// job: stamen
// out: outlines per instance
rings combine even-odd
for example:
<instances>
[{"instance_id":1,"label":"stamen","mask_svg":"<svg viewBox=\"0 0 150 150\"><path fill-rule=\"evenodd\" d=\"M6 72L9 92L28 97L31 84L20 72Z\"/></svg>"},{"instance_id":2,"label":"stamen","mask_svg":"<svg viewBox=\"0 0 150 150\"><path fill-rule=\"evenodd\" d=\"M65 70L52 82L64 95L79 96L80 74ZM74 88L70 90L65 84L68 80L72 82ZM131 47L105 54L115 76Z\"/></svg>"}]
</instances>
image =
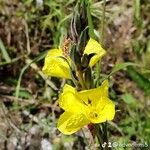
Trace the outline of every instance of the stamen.
<instances>
[{"instance_id":1,"label":"stamen","mask_svg":"<svg viewBox=\"0 0 150 150\"><path fill-rule=\"evenodd\" d=\"M83 104L87 106L89 105L85 103L86 102L82 100Z\"/></svg>"},{"instance_id":2,"label":"stamen","mask_svg":"<svg viewBox=\"0 0 150 150\"><path fill-rule=\"evenodd\" d=\"M87 105L92 105L92 101L88 98L87 104L83 99L82 101L84 105L89 106Z\"/></svg>"},{"instance_id":3,"label":"stamen","mask_svg":"<svg viewBox=\"0 0 150 150\"><path fill-rule=\"evenodd\" d=\"M93 116L98 117L98 114L96 113L93 114L95 115Z\"/></svg>"},{"instance_id":4,"label":"stamen","mask_svg":"<svg viewBox=\"0 0 150 150\"><path fill-rule=\"evenodd\" d=\"M89 115L91 118L97 118L98 116L97 112L95 112L92 110L90 110Z\"/></svg>"},{"instance_id":5,"label":"stamen","mask_svg":"<svg viewBox=\"0 0 150 150\"><path fill-rule=\"evenodd\" d=\"M92 102L88 97L88 104L92 104Z\"/></svg>"}]
</instances>

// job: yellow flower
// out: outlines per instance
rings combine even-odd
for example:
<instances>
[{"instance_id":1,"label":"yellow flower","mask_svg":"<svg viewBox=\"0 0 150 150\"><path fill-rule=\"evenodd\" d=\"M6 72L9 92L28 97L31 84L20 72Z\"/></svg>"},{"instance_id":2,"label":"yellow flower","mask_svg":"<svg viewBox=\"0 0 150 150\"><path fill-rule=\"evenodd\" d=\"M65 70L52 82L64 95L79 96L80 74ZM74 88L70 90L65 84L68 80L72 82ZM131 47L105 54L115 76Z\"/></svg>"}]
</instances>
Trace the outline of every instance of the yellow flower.
<instances>
[{"instance_id":1,"label":"yellow flower","mask_svg":"<svg viewBox=\"0 0 150 150\"><path fill-rule=\"evenodd\" d=\"M44 66L42 70L44 73L50 76L65 78L69 79L71 78L70 73L70 71L69 66L65 60L61 58L63 55L63 53L61 49L51 49L48 53L46 57L45 56L45 61Z\"/></svg>"},{"instance_id":2,"label":"yellow flower","mask_svg":"<svg viewBox=\"0 0 150 150\"><path fill-rule=\"evenodd\" d=\"M89 54L87 55L94 53L95 54L91 59L89 65L91 67L93 67L101 58L106 52L97 41L91 38L90 38L85 48L84 53L85 54Z\"/></svg>"},{"instance_id":3,"label":"yellow flower","mask_svg":"<svg viewBox=\"0 0 150 150\"><path fill-rule=\"evenodd\" d=\"M106 79L102 84L102 85L97 88L88 90L84 90L79 92L77 92L75 88L66 84L64 87L63 92L60 97L59 100L59 104L61 108L65 110L65 111L59 118L57 126L60 131L64 134L69 135L76 132L84 126L90 123L101 123L106 121L107 120L111 120L114 118L115 112L115 106L112 101L108 98L108 82Z\"/></svg>"},{"instance_id":4,"label":"yellow flower","mask_svg":"<svg viewBox=\"0 0 150 150\"><path fill-rule=\"evenodd\" d=\"M50 76L60 77L64 78L71 79L70 70L69 66L65 60L61 58L59 58L63 56L63 53L61 49L51 49L48 53L45 59L45 61L43 69L42 69L44 73ZM105 53L105 51L98 42L91 38L90 38L85 48L84 53L85 54L94 54L90 61L89 66L92 67L96 64L97 61L101 59L101 58Z\"/></svg>"}]
</instances>

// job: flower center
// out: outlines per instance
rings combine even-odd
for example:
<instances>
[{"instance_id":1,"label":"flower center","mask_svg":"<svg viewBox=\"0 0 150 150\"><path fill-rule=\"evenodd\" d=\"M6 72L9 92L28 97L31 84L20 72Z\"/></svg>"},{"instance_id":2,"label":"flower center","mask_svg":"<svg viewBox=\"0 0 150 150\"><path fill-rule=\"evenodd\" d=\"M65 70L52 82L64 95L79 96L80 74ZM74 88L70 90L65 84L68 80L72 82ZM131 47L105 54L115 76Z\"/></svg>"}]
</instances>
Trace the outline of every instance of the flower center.
<instances>
[{"instance_id":1,"label":"flower center","mask_svg":"<svg viewBox=\"0 0 150 150\"><path fill-rule=\"evenodd\" d=\"M96 109L92 104L92 101L89 97L86 103L84 100L83 102L85 106L86 104L87 110L86 112L88 117L92 119L96 119L99 115Z\"/></svg>"},{"instance_id":2,"label":"flower center","mask_svg":"<svg viewBox=\"0 0 150 150\"><path fill-rule=\"evenodd\" d=\"M93 108L89 108L89 113L88 114L90 118L94 118L93 119L98 117L98 115L97 111Z\"/></svg>"}]
</instances>

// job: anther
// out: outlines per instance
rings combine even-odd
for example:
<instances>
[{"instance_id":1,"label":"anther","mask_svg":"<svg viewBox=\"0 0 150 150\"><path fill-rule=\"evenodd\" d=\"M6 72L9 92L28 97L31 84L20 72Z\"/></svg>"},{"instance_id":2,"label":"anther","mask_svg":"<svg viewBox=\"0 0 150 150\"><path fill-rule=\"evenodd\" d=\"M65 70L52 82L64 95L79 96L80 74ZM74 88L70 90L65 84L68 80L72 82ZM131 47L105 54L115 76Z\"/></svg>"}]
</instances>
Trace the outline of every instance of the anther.
<instances>
[{"instance_id":1,"label":"anther","mask_svg":"<svg viewBox=\"0 0 150 150\"><path fill-rule=\"evenodd\" d=\"M88 97L88 104L91 104L92 102Z\"/></svg>"}]
</instances>

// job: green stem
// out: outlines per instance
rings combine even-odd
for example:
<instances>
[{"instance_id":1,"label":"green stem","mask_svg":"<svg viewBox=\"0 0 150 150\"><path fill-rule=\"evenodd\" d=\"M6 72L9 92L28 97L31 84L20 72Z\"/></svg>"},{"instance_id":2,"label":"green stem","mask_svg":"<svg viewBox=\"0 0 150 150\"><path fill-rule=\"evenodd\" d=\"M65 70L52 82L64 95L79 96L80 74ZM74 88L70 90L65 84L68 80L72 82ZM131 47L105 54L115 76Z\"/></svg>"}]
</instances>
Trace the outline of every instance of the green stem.
<instances>
[{"instance_id":1,"label":"green stem","mask_svg":"<svg viewBox=\"0 0 150 150\"><path fill-rule=\"evenodd\" d=\"M102 134L101 130L98 124L95 124L95 128L96 134L99 144L101 150L103 150L102 143L103 145L103 140L102 136L101 138Z\"/></svg>"},{"instance_id":2,"label":"green stem","mask_svg":"<svg viewBox=\"0 0 150 150\"><path fill-rule=\"evenodd\" d=\"M102 124L103 131L104 135L103 133L104 141L104 142L108 143L108 139L107 130L107 120L106 122Z\"/></svg>"},{"instance_id":3,"label":"green stem","mask_svg":"<svg viewBox=\"0 0 150 150\"><path fill-rule=\"evenodd\" d=\"M106 4L106 0L103 0L104 4L103 2L103 9L101 22L100 35L100 42L103 46L104 42L104 32L105 18Z\"/></svg>"},{"instance_id":4,"label":"green stem","mask_svg":"<svg viewBox=\"0 0 150 150\"><path fill-rule=\"evenodd\" d=\"M101 23L101 25L100 34L101 32L100 37L100 42L102 45L103 47L104 43L104 32L105 18L106 3L106 0L103 0L104 4L103 2L103 9ZM102 133L98 132L97 134L97 138L98 136L102 138L101 141L104 142L108 143L107 128L107 122L103 123L105 124L102 124L102 132L100 126L99 128L99 132L100 130L101 132ZM95 86L99 86L100 74L100 70L101 72L100 67L100 63L98 62L96 66L97 80L97 85ZM105 148L102 148L102 144L101 147L102 149L106 149L106 150L108 149L107 145Z\"/></svg>"},{"instance_id":5,"label":"green stem","mask_svg":"<svg viewBox=\"0 0 150 150\"><path fill-rule=\"evenodd\" d=\"M84 77L83 79L83 74L81 70L79 70L77 71L78 75L78 78L83 90L87 89L86 85L85 84Z\"/></svg>"},{"instance_id":6,"label":"green stem","mask_svg":"<svg viewBox=\"0 0 150 150\"><path fill-rule=\"evenodd\" d=\"M100 83L100 74L101 70L100 67L101 69L100 63L99 61L96 65L96 87L98 87Z\"/></svg>"},{"instance_id":7,"label":"green stem","mask_svg":"<svg viewBox=\"0 0 150 150\"><path fill-rule=\"evenodd\" d=\"M107 133L107 123L105 124L103 124L102 129L99 125L95 125L96 136L97 136L100 146L100 149L103 150L103 149L107 149L107 147L103 148L102 146L103 142L108 142ZM90 3L88 0L87 5L87 14L88 20L89 32L89 36L94 39L96 38L94 32L93 24L92 19L90 8ZM100 42L103 46L104 42L103 44L104 40L104 31L105 17L106 1L107 0L103 0L104 4L103 2L103 9L101 23L101 28L100 30L101 34L100 38ZM96 67L97 81L97 85L95 86L99 86L100 74L100 63L97 63ZM84 77L82 76L81 75L83 75L82 73L80 76L80 73L79 71L79 78L80 77ZM81 78L81 81L84 81L83 78ZM84 85L84 82L81 84Z\"/></svg>"},{"instance_id":8,"label":"green stem","mask_svg":"<svg viewBox=\"0 0 150 150\"><path fill-rule=\"evenodd\" d=\"M100 42L103 47L104 43L104 32L105 18L106 2L106 0L103 0L104 4L103 2L103 9L101 22L100 33ZM99 86L100 80L99 82L100 78L100 70L101 72L100 67L100 63L99 61L96 65L96 70L97 78L96 82L97 80L96 85L96 87Z\"/></svg>"},{"instance_id":9,"label":"green stem","mask_svg":"<svg viewBox=\"0 0 150 150\"><path fill-rule=\"evenodd\" d=\"M89 36L94 39L95 39L94 29L92 19L90 8L90 5L88 1L87 6L87 16L88 20L89 32Z\"/></svg>"}]
</instances>

